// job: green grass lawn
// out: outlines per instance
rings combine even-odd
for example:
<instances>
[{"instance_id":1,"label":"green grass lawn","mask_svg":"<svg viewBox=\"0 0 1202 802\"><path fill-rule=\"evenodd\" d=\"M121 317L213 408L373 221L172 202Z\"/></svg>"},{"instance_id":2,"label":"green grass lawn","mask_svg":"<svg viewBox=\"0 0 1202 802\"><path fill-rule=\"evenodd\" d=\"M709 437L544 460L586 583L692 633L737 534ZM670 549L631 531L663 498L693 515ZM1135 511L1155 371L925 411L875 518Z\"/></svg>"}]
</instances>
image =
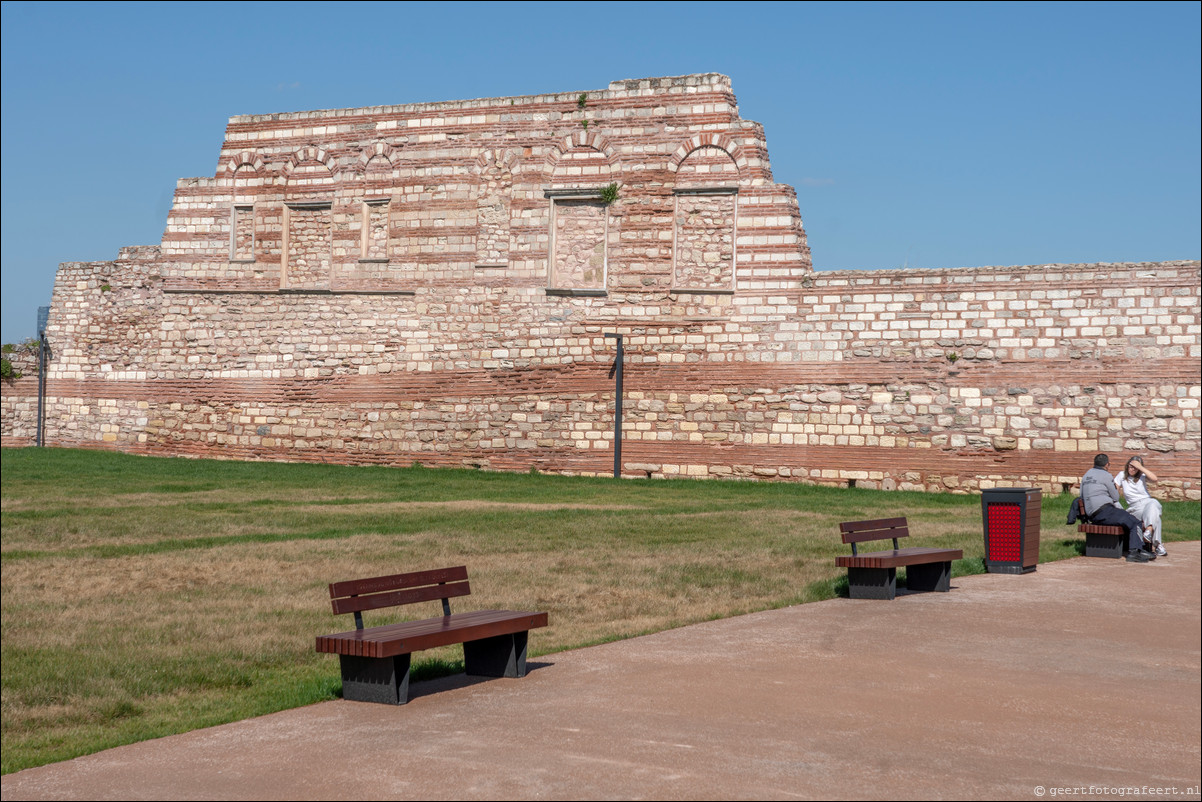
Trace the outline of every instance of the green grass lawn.
<instances>
[{"instance_id":1,"label":"green grass lawn","mask_svg":"<svg viewBox=\"0 0 1202 802\"><path fill-rule=\"evenodd\" d=\"M622 480L431 469L252 463L138 457L116 453L46 449L5 449L2 454L2 771L6 773L128 743L335 698L340 687L337 659L314 652L315 636L353 628L350 618L331 615L326 585L333 581L466 564L474 595L452 602L456 611L484 608L547 610L551 626L531 633L531 657L706 620L833 597L846 583L833 558L846 550L836 533L839 521L905 515L910 519L913 544L962 548L967 556L953 565L955 576L982 571L980 496L922 494L751 482ZM1079 555L1084 539L1063 522L1070 498L1044 498L1041 562ZM1166 541L1199 539L1199 503L1165 503ZM450 647L415 657L414 679L461 670L461 649ZM411 618L439 615L437 602L405 610ZM395 619L367 613L367 626Z\"/></svg>"}]
</instances>

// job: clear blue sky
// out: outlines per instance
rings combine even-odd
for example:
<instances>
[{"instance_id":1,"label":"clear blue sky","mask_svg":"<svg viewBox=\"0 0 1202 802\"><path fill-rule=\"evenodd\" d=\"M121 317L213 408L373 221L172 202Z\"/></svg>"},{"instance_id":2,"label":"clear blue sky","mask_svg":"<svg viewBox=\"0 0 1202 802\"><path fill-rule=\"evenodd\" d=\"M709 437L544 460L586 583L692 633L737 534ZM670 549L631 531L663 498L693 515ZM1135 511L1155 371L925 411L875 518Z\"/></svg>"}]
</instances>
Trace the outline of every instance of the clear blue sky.
<instances>
[{"instance_id":1,"label":"clear blue sky","mask_svg":"<svg viewBox=\"0 0 1202 802\"><path fill-rule=\"evenodd\" d=\"M1200 72L1200 3L538 3L265 3L2 3L3 146L2 340L9 343L34 335L37 306L48 304L58 262L113 259L120 246L159 243L177 178L213 175L227 119L232 115L602 89L616 79L712 72L731 75L743 118L763 123L776 180L795 186L817 269L863 269L1196 259L1200 257Z\"/></svg>"}]
</instances>

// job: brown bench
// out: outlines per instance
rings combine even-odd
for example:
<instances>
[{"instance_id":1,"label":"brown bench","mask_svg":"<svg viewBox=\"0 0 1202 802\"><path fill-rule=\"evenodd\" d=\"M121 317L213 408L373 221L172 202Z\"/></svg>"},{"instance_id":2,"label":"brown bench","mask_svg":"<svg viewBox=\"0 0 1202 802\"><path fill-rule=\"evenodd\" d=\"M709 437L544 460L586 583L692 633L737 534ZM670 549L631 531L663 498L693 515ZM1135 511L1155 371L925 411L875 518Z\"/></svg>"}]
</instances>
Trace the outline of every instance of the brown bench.
<instances>
[{"instance_id":1,"label":"brown bench","mask_svg":"<svg viewBox=\"0 0 1202 802\"><path fill-rule=\"evenodd\" d=\"M354 613L356 630L317 637L316 652L339 654L344 698L401 705L407 703L411 652L463 642L465 670L468 675L496 677L525 677L528 630L548 625L548 613L490 610L451 614L449 598L470 595L466 566L335 583L328 586L334 614ZM363 628L362 612L441 599L443 617Z\"/></svg>"},{"instance_id":2,"label":"brown bench","mask_svg":"<svg viewBox=\"0 0 1202 802\"><path fill-rule=\"evenodd\" d=\"M848 568L849 594L852 599L894 599L896 595L896 568L906 567L907 587L911 590L947 592L950 588L951 561L964 557L962 550L919 547L899 549L898 538L909 536L906 517L886 519L840 523L843 542L851 545L853 555L836 557L836 566ZM857 542L892 539L893 550L858 553Z\"/></svg>"},{"instance_id":3,"label":"brown bench","mask_svg":"<svg viewBox=\"0 0 1202 802\"><path fill-rule=\"evenodd\" d=\"M1078 527L1079 532L1085 533L1086 537L1085 555L1091 557L1114 558L1122 558L1129 548L1127 532L1123 527L1088 523L1081 523Z\"/></svg>"}]
</instances>

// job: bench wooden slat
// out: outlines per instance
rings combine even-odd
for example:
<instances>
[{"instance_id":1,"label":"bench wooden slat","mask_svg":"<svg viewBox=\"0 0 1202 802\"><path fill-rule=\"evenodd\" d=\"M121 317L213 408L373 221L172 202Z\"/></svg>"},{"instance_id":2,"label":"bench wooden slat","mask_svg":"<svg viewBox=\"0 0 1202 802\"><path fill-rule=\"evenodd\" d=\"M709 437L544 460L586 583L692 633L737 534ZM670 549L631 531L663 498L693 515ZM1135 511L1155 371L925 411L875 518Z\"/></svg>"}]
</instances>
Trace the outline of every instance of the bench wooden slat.
<instances>
[{"instance_id":1,"label":"bench wooden slat","mask_svg":"<svg viewBox=\"0 0 1202 802\"><path fill-rule=\"evenodd\" d=\"M927 547L915 547L904 549L863 553L856 556L848 555L836 556L836 567L855 568L890 568L946 561L954 561L963 557L963 551L959 549L943 549Z\"/></svg>"},{"instance_id":2,"label":"bench wooden slat","mask_svg":"<svg viewBox=\"0 0 1202 802\"><path fill-rule=\"evenodd\" d=\"M477 621L469 626L458 626L429 633L416 639L411 637L403 641L393 641L382 645L381 654L386 657L405 653L411 649L420 650L522 632L546 626L548 621L547 613L503 611L482 611L494 613L508 614L508 616L494 619Z\"/></svg>"},{"instance_id":3,"label":"bench wooden slat","mask_svg":"<svg viewBox=\"0 0 1202 802\"><path fill-rule=\"evenodd\" d=\"M456 614L442 618L392 624L318 637L316 647L318 652L382 658L468 641L509 634L547 626L548 614L544 612L485 610Z\"/></svg>"},{"instance_id":4,"label":"bench wooden slat","mask_svg":"<svg viewBox=\"0 0 1202 802\"><path fill-rule=\"evenodd\" d=\"M1116 526L1084 523L1078 525L1078 531L1084 533L1089 533L1113 535L1125 535L1127 530L1120 526Z\"/></svg>"},{"instance_id":5,"label":"bench wooden slat","mask_svg":"<svg viewBox=\"0 0 1202 802\"><path fill-rule=\"evenodd\" d=\"M452 631L477 624L509 619L532 614L524 611L494 610L480 610L454 614L450 616L398 622L323 636L328 639L336 639L342 641L369 642L401 637L418 637L437 632Z\"/></svg>"},{"instance_id":6,"label":"bench wooden slat","mask_svg":"<svg viewBox=\"0 0 1202 802\"><path fill-rule=\"evenodd\" d=\"M857 532L869 530L874 530L886 528L907 527L907 518L903 516L885 519L843 522L839 524L841 532Z\"/></svg>"},{"instance_id":7,"label":"bench wooden slat","mask_svg":"<svg viewBox=\"0 0 1202 802\"><path fill-rule=\"evenodd\" d=\"M904 517L866 521L844 522L839 524L843 543L857 543L866 541L899 538L909 536L907 521Z\"/></svg>"},{"instance_id":8,"label":"bench wooden slat","mask_svg":"<svg viewBox=\"0 0 1202 802\"><path fill-rule=\"evenodd\" d=\"M524 611L498 610L480 610L454 614L450 616L392 623L364 629L326 635L323 638L349 642L372 642L401 637L423 637L432 633L459 631L472 626L519 619L525 616L542 616L547 614Z\"/></svg>"},{"instance_id":9,"label":"bench wooden slat","mask_svg":"<svg viewBox=\"0 0 1202 802\"><path fill-rule=\"evenodd\" d=\"M413 603L460 597L470 595L470 584L466 581L445 584L359 596L331 599L333 613L338 614L360 612Z\"/></svg>"},{"instance_id":10,"label":"bench wooden slat","mask_svg":"<svg viewBox=\"0 0 1202 802\"><path fill-rule=\"evenodd\" d=\"M466 565L451 568L430 570L333 583L329 585L330 598L348 597L437 584L464 581L468 579Z\"/></svg>"}]
</instances>

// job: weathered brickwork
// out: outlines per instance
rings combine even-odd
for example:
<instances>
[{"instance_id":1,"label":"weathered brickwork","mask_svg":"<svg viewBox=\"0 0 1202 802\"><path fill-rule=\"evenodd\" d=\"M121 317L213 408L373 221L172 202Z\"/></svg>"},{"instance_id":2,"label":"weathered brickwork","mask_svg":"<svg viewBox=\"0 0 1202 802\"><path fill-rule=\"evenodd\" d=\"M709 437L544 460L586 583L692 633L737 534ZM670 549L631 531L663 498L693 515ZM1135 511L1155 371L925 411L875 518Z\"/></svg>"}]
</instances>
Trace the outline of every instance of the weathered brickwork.
<instances>
[{"instance_id":1,"label":"weathered brickwork","mask_svg":"<svg viewBox=\"0 0 1202 802\"><path fill-rule=\"evenodd\" d=\"M56 281L49 328L48 443L230 458L465 465L494 469L607 474L613 464L613 334L623 334L626 357L623 470L629 476L749 477L889 488L965 491L1023 482L1056 492L1077 482L1095 451L1150 453L1165 496L1200 496L1199 262L813 273L793 189L772 182L762 129L740 118L725 76L620 81L595 92L233 118L215 178L181 180L161 246L125 249L114 262L63 264ZM33 438L36 379L27 376L3 388L3 444L25 444Z\"/></svg>"}]
</instances>

